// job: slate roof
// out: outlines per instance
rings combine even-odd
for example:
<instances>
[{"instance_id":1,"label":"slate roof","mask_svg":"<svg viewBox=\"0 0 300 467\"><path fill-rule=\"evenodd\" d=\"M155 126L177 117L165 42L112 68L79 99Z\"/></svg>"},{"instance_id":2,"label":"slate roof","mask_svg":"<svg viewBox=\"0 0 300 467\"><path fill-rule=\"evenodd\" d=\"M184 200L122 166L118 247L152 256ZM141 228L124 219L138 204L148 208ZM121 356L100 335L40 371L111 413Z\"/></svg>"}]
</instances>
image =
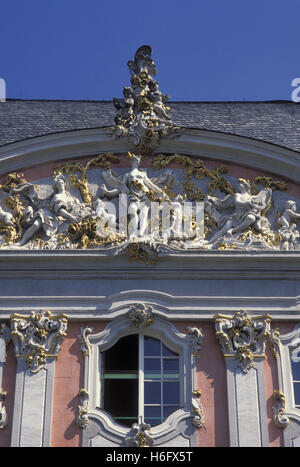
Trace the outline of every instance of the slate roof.
<instances>
[{"instance_id":1,"label":"slate roof","mask_svg":"<svg viewBox=\"0 0 300 467\"><path fill-rule=\"evenodd\" d=\"M300 104L286 101L258 102L172 102L168 104L172 110L172 119L174 124L182 127L202 129L238 135L256 139L282 146L300 152ZM29 138L60 132L91 128L108 127L114 125L115 109L111 101L58 101L36 100L8 100L0 104L0 146Z\"/></svg>"}]
</instances>

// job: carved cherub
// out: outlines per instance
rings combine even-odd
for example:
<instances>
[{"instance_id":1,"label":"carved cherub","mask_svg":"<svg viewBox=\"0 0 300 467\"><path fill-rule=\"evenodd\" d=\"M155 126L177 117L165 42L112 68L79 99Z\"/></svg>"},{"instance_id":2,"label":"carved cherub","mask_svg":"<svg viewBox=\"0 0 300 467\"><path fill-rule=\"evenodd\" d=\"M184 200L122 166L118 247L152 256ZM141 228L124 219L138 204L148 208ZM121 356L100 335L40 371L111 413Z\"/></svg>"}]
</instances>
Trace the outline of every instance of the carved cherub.
<instances>
[{"instance_id":1,"label":"carved cherub","mask_svg":"<svg viewBox=\"0 0 300 467\"><path fill-rule=\"evenodd\" d=\"M133 90L129 87L124 87L123 91L124 99L113 98L113 102L115 107L118 111L118 112L115 118L115 122L120 125L121 124L129 120L133 119L133 115L134 111L133 112L134 100L134 95Z\"/></svg>"},{"instance_id":2,"label":"carved cherub","mask_svg":"<svg viewBox=\"0 0 300 467\"><path fill-rule=\"evenodd\" d=\"M292 200L286 201L284 212L278 220L279 226L280 224L279 233L281 234L282 240L281 246L282 250L290 250L295 248L300 234L297 229L297 225L295 221L300 220L300 213L297 213L297 204Z\"/></svg>"},{"instance_id":3,"label":"carved cherub","mask_svg":"<svg viewBox=\"0 0 300 467\"><path fill-rule=\"evenodd\" d=\"M13 215L10 213L2 209L1 205L0 207L0 220L6 225L14 227L15 226L14 221Z\"/></svg>"},{"instance_id":4,"label":"carved cherub","mask_svg":"<svg viewBox=\"0 0 300 467\"><path fill-rule=\"evenodd\" d=\"M154 112L161 118L167 119L169 120L172 118L167 114L167 109L164 104L165 104L170 97L169 95L163 95L160 90L159 92L159 87L158 82L153 80L154 81L149 82L149 87L150 91L149 96Z\"/></svg>"}]
</instances>

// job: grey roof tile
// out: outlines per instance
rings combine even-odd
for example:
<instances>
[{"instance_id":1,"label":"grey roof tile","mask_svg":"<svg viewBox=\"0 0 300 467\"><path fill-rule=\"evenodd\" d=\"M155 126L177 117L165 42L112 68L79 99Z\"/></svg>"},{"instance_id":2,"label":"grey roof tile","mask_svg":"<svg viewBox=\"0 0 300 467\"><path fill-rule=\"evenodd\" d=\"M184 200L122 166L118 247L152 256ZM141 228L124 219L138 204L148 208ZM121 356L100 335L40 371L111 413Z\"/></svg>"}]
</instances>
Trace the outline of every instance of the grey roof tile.
<instances>
[{"instance_id":1,"label":"grey roof tile","mask_svg":"<svg viewBox=\"0 0 300 467\"><path fill-rule=\"evenodd\" d=\"M267 102L170 102L173 123L179 126L233 134L260 140L288 148L300 152L300 104L287 101L271 101ZM0 146L29 138L50 134L80 129L106 127L114 125L115 108L111 101L60 101L8 100L0 104Z\"/></svg>"}]
</instances>

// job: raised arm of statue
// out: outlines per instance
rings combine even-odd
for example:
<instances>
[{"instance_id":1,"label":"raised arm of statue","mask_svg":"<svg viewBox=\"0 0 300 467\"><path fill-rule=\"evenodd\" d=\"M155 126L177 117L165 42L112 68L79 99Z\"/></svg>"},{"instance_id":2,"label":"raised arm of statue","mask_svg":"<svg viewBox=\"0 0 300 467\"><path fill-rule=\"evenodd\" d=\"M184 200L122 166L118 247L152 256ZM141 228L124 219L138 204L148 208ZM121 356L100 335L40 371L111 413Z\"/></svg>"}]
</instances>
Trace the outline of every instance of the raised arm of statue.
<instances>
[{"instance_id":1,"label":"raised arm of statue","mask_svg":"<svg viewBox=\"0 0 300 467\"><path fill-rule=\"evenodd\" d=\"M162 198L166 200L169 199L167 195L155 184L151 181L147 175L145 173L144 183L148 189L152 190L154 193L159 194Z\"/></svg>"}]
</instances>

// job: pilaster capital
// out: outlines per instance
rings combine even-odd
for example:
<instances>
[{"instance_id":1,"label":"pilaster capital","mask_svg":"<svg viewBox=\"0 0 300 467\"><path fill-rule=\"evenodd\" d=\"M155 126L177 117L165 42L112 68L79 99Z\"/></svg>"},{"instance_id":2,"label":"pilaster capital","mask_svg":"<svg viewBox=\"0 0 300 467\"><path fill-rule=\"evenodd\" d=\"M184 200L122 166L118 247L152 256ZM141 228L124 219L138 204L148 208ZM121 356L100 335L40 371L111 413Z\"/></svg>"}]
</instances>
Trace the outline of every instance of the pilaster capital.
<instances>
[{"instance_id":1,"label":"pilaster capital","mask_svg":"<svg viewBox=\"0 0 300 467\"><path fill-rule=\"evenodd\" d=\"M215 324L216 336L220 343L222 351L225 357L235 357L238 361L240 367L245 374L253 367L253 362L255 357L264 357L265 353L266 343L271 334L270 324L271 320L270 316L266 315L252 318L244 311L239 311L232 317L219 314L215 316Z\"/></svg>"},{"instance_id":2,"label":"pilaster capital","mask_svg":"<svg viewBox=\"0 0 300 467\"><path fill-rule=\"evenodd\" d=\"M58 315L52 315L50 311L32 311L30 315L13 314L10 318L11 322L11 338L14 343L16 358L25 358L28 366L33 374L43 368L47 358L56 357L60 351L62 342L66 335L67 325L68 320L67 315L62 314Z\"/></svg>"}]
</instances>

